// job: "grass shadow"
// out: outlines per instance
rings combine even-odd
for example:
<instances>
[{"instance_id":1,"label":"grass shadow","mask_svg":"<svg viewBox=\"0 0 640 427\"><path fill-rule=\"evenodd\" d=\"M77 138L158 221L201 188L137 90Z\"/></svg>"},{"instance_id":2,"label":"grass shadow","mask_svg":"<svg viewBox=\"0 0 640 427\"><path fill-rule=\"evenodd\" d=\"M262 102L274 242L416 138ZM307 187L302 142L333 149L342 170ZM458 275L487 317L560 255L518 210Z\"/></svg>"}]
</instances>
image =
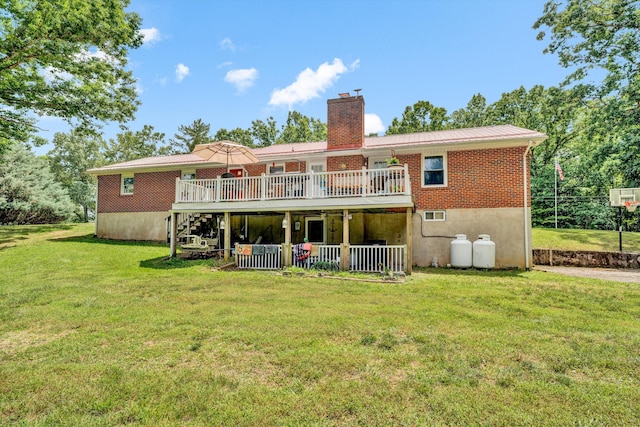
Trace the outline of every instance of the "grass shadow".
<instances>
[{"instance_id":1,"label":"grass shadow","mask_svg":"<svg viewBox=\"0 0 640 427\"><path fill-rule=\"evenodd\" d=\"M174 257L171 258L167 256L165 257L158 257L146 260L140 261L140 268L146 268L164 270L180 269L198 266L212 267L216 264L215 260L207 259L198 259L192 260Z\"/></svg>"},{"instance_id":2,"label":"grass shadow","mask_svg":"<svg viewBox=\"0 0 640 427\"><path fill-rule=\"evenodd\" d=\"M55 242L61 242L86 243L107 245L128 246L160 247L168 247L168 244L151 241L116 240L98 238L93 234L88 234L86 235L48 239L48 241Z\"/></svg>"},{"instance_id":3,"label":"grass shadow","mask_svg":"<svg viewBox=\"0 0 640 427\"><path fill-rule=\"evenodd\" d=\"M28 225L14 226L6 225L0 226L0 249L4 249L13 246L13 244L26 240L35 235L46 233L71 230L75 226L72 224L43 224L41 225Z\"/></svg>"}]
</instances>

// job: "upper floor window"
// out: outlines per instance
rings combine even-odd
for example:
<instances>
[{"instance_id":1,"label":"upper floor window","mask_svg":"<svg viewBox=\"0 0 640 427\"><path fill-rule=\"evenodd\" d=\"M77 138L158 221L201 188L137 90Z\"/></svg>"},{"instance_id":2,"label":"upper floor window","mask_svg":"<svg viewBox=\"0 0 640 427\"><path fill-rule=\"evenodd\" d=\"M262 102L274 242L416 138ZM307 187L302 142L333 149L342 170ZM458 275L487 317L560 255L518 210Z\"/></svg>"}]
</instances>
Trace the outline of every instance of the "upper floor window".
<instances>
[{"instance_id":1,"label":"upper floor window","mask_svg":"<svg viewBox=\"0 0 640 427\"><path fill-rule=\"evenodd\" d=\"M182 170L181 175L182 173L182 180L191 180L196 179L196 174L195 170Z\"/></svg>"},{"instance_id":2,"label":"upper floor window","mask_svg":"<svg viewBox=\"0 0 640 427\"><path fill-rule=\"evenodd\" d=\"M134 177L132 174L128 175L121 175L121 194L124 195L128 195L133 194L134 190Z\"/></svg>"},{"instance_id":3,"label":"upper floor window","mask_svg":"<svg viewBox=\"0 0 640 427\"><path fill-rule=\"evenodd\" d=\"M446 185L446 158L442 155L437 156L425 156L423 160L423 186L442 186Z\"/></svg>"},{"instance_id":4,"label":"upper floor window","mask_svg":"<svg viewBox=\"0 0 640 427\"><path fill-rule=\"evenodd\" d=\"M385 159L369 159L369 169L386 169L387 167L387 163Z\"/></svg>"}]
</instances>

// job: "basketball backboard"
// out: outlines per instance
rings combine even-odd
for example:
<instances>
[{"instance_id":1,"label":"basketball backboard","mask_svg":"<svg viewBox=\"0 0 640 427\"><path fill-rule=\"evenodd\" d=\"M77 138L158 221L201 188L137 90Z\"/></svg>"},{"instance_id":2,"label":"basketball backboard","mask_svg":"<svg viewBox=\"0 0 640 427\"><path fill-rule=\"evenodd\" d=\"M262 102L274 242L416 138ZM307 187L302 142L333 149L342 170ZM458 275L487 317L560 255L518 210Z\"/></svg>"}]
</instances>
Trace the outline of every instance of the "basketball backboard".
<instances>
[{"instance_id":1,"label":"basketball backboard","mask_svg":"<svg viewBox=\"0 0 640 427\"><path fill-rule=\"evenodd\" d=\"M640 202L640 188L619 188L615 189L610 189L610 203L611 207L624 207L636 202Z\"/></svg>"}]
</instances>

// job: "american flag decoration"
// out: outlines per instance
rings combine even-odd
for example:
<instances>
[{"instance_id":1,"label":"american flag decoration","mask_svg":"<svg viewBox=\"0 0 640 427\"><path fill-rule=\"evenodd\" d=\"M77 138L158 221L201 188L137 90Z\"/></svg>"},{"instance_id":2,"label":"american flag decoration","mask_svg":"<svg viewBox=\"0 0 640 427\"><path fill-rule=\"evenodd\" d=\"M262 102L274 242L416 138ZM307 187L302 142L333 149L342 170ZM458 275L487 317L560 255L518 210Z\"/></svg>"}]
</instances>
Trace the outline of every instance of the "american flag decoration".
<instances>
[{"instance_id":1,"label":"american flag decoration","mask_svg":"<svg viewBox=\"0 0 640 427\"><path fill-rule=\"evenodd\" d=\"M562 181L564 178L562 169L558 161L556 159L555 166L555 167L558 173L560 180Z\"/></svg>"}]
</instances>

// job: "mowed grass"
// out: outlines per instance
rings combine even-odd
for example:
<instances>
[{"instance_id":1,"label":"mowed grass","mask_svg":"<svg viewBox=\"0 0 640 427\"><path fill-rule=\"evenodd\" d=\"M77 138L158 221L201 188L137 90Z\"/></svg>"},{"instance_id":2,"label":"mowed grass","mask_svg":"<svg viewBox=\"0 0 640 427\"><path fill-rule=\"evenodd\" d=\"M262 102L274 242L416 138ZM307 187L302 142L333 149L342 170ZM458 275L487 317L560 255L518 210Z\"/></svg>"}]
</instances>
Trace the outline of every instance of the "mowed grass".
<instances>
[{"instance_id":1,"label":"mowed grass","mask_svg":"<svg viewBox=\"0 0 640 427\"><path fill-rule=\"evenodd\" d=\"M550 248L560 250L612 251L618 251L620 248L619 239L620 235L618 231L587 230L571 229L556 229L534 228L532 232L533 248ZM640 233L632 232L622 232L622 250L628 252L640 252Z\"/></svg>"},{"instance_id":2,"label":"mowed grass","mask_svg":"<svg viewBox=\"0 0 640 427\"><path fill-rule=\"evenodd\" d=\"M0 425L25 426L53 425L108 426L128 424L156 426L387 425L640 425L640 290L639 285L573 278L541 272L489 272L430 269L414 273L403 283L372 283L313 277L284 277L274 272L212 271L206 261L166 261L166 246L104 241L91 237L92 229L84 226L20 233L20 244L0 249Z\"/></svg>"}]
</instances>

